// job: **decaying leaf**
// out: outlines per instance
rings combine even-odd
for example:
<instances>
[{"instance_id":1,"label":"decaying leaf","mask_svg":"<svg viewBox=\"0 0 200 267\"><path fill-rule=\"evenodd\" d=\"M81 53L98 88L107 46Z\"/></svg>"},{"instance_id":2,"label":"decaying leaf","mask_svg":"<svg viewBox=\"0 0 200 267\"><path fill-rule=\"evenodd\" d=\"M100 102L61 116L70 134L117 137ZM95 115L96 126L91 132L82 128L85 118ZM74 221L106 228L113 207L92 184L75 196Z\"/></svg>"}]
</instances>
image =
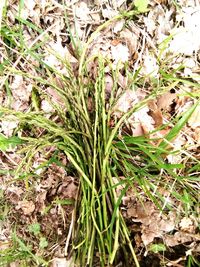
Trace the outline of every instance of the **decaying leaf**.
<instances>
[{"instance_id":1,"label":"decaying leaf","mask_svg":"<svg viewBox=\"0 0 200 267\"><path fill-rule=\"evenodd\" d=\"M9 116L8 115L7 120L2 120L0 123L0 127L1 131L5 134L6 137L11 137L16 127L18 126L19 122L20 121L16 120L17 119L11 116Z\"/></svg>"},{"instance_id":2,"label":"decaying leaf","mask_svg":"<svg viewBox=\"0 0 200 267\"><path fill-rule=\"evenodd\" d=\"M51 267L74 267L73 259L68 260L65 258L54 258L51 264Z\"/></svg>"},{"instance_id":3,"label":"decaying leaf","mask_svg":"<svg viewBox=\"0 0 200 267\"><path fill-rule=\"evenodd\" d=\"M152 100L151 99L148 103L149 110L149 114L153 119L155 123L155 126L158 127L162 125L163 123L163 116L161 111L158 107L156 101Z\"/></svg>"},{"instance_id":4,"label":"decaying leaf","mask_svg":"<svg viewBox=\"0 0 200 267\"><path fill-rule=\"evenodd\" d=\"M113 109L113 113L118 117L122 116L120 115L126 112L138 102L138 99L136 94L135 91L131 90L126 90L120 97L117 102Z\"/></svg>"},{"instance_id":5,"label":"decaying leaf","mask_svg":"<svg viewBox=\"0 0 200 267\"><path fill-rule=\"evenodd\" d=\"M197 224L195 224L194 217L192 220L192 217L183 217L180 222L179 225L179 226L181 230L182 231L190 233L195 233L195 229L197 228Z\"/></svg>"},{"instance_id":6,"label":"decaying leaf","mask_svg":"<svg viewBox=\"0 0 200 267\"><path fill-rule=\"evenodd\" d=\"M128 47L120 43L118 45L114 46L112 44L111 49L111 54L114 61L114 64L118 64L116 63L121 62L123 63L128 61L129 57L129 52Z\"/></svg>"},{"instance_id":7,"label":"decaying leaf","mask_svg":"<svg viewBox=\"0 0 200 267\"><path fill-rule=\"evenodd\" d=\"M160 214L159 210L150 202L146 202L142 204L140 203L135 204L134 207L128 209L127 212L128 217L134 217L131 219L135 222L140 222L142 223L141 228L142 236L142 240L145 246L153 242L154 238L164 236L162 235L171 231L175 229L175 223L176 215L174 212L170 212L168 216L164 215L165 214Z\"/></svg>"},{"instance_id":8,"label":"decaying leaf","mask_svg":"<svg viewBox=\"0 0 200 267\"><path fill-rule=\"evenodd\" d=\"M157 105L160 110L166 110L170 111L171 107L171 105L176 98L177 97L176 93L166 92L168 93L166 93L159 97L157 101Z\"/></svg>"},{"instance_id":9,"label":"decaying leaf","mask_svg":"<svg viewBox=\"0 0 200 267\"><path fill-rule=\"evenodd\" d=\"M200 235L193 235L189 233L187 233L183 231L178 231L173 235L165 235L165 236L164 240L166 245L170 247L173 247L178 245L181 244L188 243L186 242L200 241Z\"/></svg>"},{"instance_id":10,"label":"decaying leaf","mask_svg":"<svg viewBox=\"0 0 200 267\"><path fill-rule=\"evenodd\" d=\"M147 75L151 77L158 77L159 65L158 67L157 61L154 55L149 53L147 50L146 53L143 57L144 59L143 66L141 72L145 75Z\"/></svg>"},{"instance_id":11,"label":"decaying leaf","mask_svg":"<svg viewBox=\"0 0 200 267\"><path fill-rule=\"evenodd\" d=\"M22 102L28 102L30 98L32 89L32 84L27 81L20 75L15 75L13 81L10 86L12 91L12 94L15 100L20 100Z\"/></svg>"},{"instance_id":12,"label":"decaying leaf","mask_svg":"<svg viewBox=\"0 0 200 267\"><path fill-rule=\"evenodd\" d=\"M172 35L173 33L174 37L170 44L169 50L174 53L176 54L181 53L185 55L191 56L193 52L197 52L199 50L200 46L200 41L197 34L195 34L199 31L200 27L200 23L199 21L200 11L199 6L195 6L197 7L189 7L183 8L183 12L179 15L179 20L181 20L184 22L184 26L179 26L179 27L172 30Z\"/></svg>"},{"instance_id":13,"label":"decaying leaf","mask_svg":"<svg viewBox=\"0 0 200 267\"><path fill-rule=\"evenodd\" d=\"M200 103L196 108L192 115L189 119L188 122L189 126L194 129L198 127L200 127Z\"/></svg>"},{"instance_id":14,"label":"decaying leaf","mask_svg":"<svg viewBox=\"0 0 200 267\"><path fill-rule=\"evenodd\" d=\"M138 40L140 33L139 29L135 27L132 26L131 30L126 28L122 31L120 32L120 36L122 39L122 40L126 42L129 49L131 57L136 51L137 53Z\"/></svg>"},{"instance_id":15,"label":"decaying leaf","mask_svg":"<svg viewBox=\"0 0 200 267\"><path fill-rule=\"evenodd\" d=\"M33 201L22 200L24 201L20 201L18 202L16 207L14 208L17 210L21 209L23 211L24 215L29 215L33 213L35 209L35 205Z\"/></svg>"}]
</instances>

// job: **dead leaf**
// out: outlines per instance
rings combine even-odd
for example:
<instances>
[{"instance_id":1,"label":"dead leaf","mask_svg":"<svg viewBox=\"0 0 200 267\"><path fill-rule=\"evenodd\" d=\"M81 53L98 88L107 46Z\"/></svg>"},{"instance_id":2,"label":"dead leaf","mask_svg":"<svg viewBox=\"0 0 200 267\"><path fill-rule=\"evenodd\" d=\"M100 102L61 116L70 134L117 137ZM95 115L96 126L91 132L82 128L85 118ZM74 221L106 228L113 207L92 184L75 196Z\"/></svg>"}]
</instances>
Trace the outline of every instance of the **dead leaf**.
<instances>
[{"instance_id":1,"label":"dead leaf","mask_svg":"<svg viewBox=\"0 0 200 267\"><path fill-rule=\"evenodd\" d=\"M113 83L113 79L110 75L106 74L105 77L105 90L106 96L108 99L112 91L114 82Z\"/></svg>"},{"instance_id":2,"label":"dead leaf","mask_svg":"<svg viewBox=\"0 0 200 267\"><path fill-rule=\"evenodd\" d=\"M194 233L196 228L195 224L194 226L194 221L190 218L188 218L186 217L182 218L179 224L179 226L182 232L183 231L190 233Z\"/></svg>"},{"instance_id":3,"label":"dead leaf","mask_svg":"<svg viewBox=\"0 0 200 267\"><path fill-rule=\"evenodd\" d=\"M138 102L138 99L136 94L134 90L127 89L121 96L120 96L116 104L113 109L113 114L118 117L122 116L120 115L127 112L131 107Z\"/></svg>"},{"instance_id":4,"label":"dead leaf","mask_svg":"<svg viewBox=\"0 0 200 267\"><path fill-rule=\"evenodd\" d=\"M134 217L131 219L135 222L141 222L141 229L142 235L141 237L143 242L145 246L153 242L154 238L164 236L162 235L171 231L175 229L175 224L176 214L172 212L171 212L166 216L160 213L153 203L149 202L144 202L143 204L139 203L137 203L132 207L127 210L127 213L128 217Z\"/></svg>"},{"instance_id":5,"label":"dead leaf","mask_svg":"<svg viewBox=\"0 0 200 267\"><path fill-rule=\"evenodd\" d=\"M50 113L54 111L53 107L51 105L48 101L44 99L44 100L41 101L41 109L46 113Z\"/></svg>"},{"instance_id":6,"label":"dead leaf","mask_svg":"<svg viewBox=\"0 0 200 267\"><path fill-rule=\"evenodd\" d=\"M154 55L149 53L149 51L146 51L146 53L143 57L144 60L142 70L141 69L142 74L146 75L147 76L154 77L158 77L159 65L158 67L157 61Z\"/></svg>"},{"instance_id":7,"label":"dead leaf","mask_svg":"<svg viewBox=\"0 0 200 267\"><path fill-rule=\"evenodd\" d=\"M74 267L74 263L72 258L68 260L65 258L55 258L52 260L51 267Z\"/></svg>"},{"instance_id":8,"label":"dead leaf","mask_svg":"<svg viewBox=\"0 0 200 267\"><path fill-rule=\"evenodd\" d=\"M122 20L116 22L113 28L113 32L116 33L120 32L122 29L125 23L125 22L122 18Z\"/></svg>"},{"instance_id":9,"label":"dead leaf","mask_svg":"<svg viewBox=\"0 0 200 267\"><path fill-rule=\"evenodd\" d=\"M157 101L157 105L160 110L165 110L170 111L171 107L171 105L176 98L177 97L176 93L172 93L168 92L159 97Z\"/></svg>"},{"instance_id":10,"label":"dead leaf","mask_svg":"<svg viewBox=\"0 0 200 267\"><path fill-rule=\"evenodd\" d=\"M102 8L102 15L104 19L110 19L117 15L119 13L117 11L112 9L110 6L111 5L105 5L105 8Z\"/></svg>"},{"instance_id":11,"label":"dead leaf","mask_svg":"<svg viewBox=\"0 0 200 267\"><path fill-rule=\"evenodd\" d=\"M185 26L179 26L178 28L174 28L171 32L174 36L174 37L170 44L169 51L173 52L175 54L181 53L185 55L190 56L194 53L192 52L197 52L200 48L200 39L199 39L197 34L196 34L200 29L200 23L199 18L200 14L200 10L199 6L194 6L192 7L187 7L183 8L181 13L179 13L179 20L183 22Z\"/></svg>"},{"instance_id":12,"label":"dead leaf","mask_svg":"<svg viewBox=\"0 0 200 267\"><path fill-rule=\"evenodd\" d=\"M90 11L87 5L84 1L82 1L78 2L75 6L75 13L76 17L80 18L83 21L88 21L90 19L89 15Z\"/></svg>"},{"instance_id":13,"label":"dead leaf","mask_svg":"<svg viewBox=\"0 0 200 267\"><path fill-rule=\"evenodd\" d=\"M17 186L12 185L8 187L6 191L7 196L10 202L14 204L18 203L18 201L19 201L21 197L24 192L25 191L21 190L23 189Z\"/></svg>"},{"instance_id":14,"label":"dead leaf","mask_svg":"<svg viewBox=\"0 0 200 267\"><path fill-rule=\"evenodd\" d=\"M28 102L30 98L32 90L32 84L27 81L20 75L15 75L13 81L10 85L11 91L12 89L12 94L15 99L16 100L20 100L22 102Z\"/></svg>"},{"instance_id":15,"label":"dead leaf","mask_svg":"<svg viewBox=\"0 0 200 267\"><path fill-rule=\"evenodd\" d=\"M33 201L22 200L24 201L19 201L16 207L14 208L17 210L21 209L23 211L24 215L29 215L33 213L35 209L35 203L34 205Z\"/></svg>"},{"instance_id":16,"label":"dead leaf","mask_svg":"<svg viewBox=\"0 0 200 267\"><path fill-rule=\"evenodd\" d=\"M61 105L64 105L64 103L61 97L57 91L55 89L48 87L46 90L48 94L52 97L55 102Z\"/></svg>"},{"instance_id":17,"label":"dead leaf","mask_svg":"<svg viewBox=\"0 0 200 267\"><path fill-rule=\"evenodd\" d=\"M164 238L165 244L170 247L176 246L180 244L183 244L189 242L194 242L192 241L196 239L193 239L192 235L188 233L180 231L178 231L173 235L165 235Z\"/></svg>"},{"instance_id":18,"label":"dead leaf","mask_svg":"<svg viewBox=\"0 0 200 267\"><path fill-rule=\"evenodd\" d=\"M111 51L112 59L114 60L114 64L117 65L118 62L120 62L124 63L128 61L129 57L129 52L128 47L120 43L119 44L115 46L111 45Z\"/></svg>"},{"instance_id":19,"label":"dead leaf","mask_svg":"<svg viewBox=\"0 0 200 267\"><path fill-rule=\"evenodd\" d=\"M163 117L161 112L157 105L155 100L152 100L148 102L149 112L149 114L153 119L155 123L155 126L158 127L162 125L163 123Z\"/></svg>"},{"instance_id":20,"label":"dead leaf","mask_svg":"<svg viewBox=\"0 0 200 267\"><path fill-rule=\"evenodd\" d=\"M57 194L60 194L64 199L71 198L76 199L78 187L77 186L73 181L69 182L69 178L68 176L66 182L63 182L57 191Z\"/></svg>"},{"instance_id":21,"label":"dead leaf","mask_svg":"<svg viewBox=\"0 0 200 267\"><path fill-rule=\"evenodd\" d=\"M198 105L190 118L189 117L188 123L191 128L196 129L198 127L200 127L200 105Z\"/></svg>"},{"instance_id":22,"label":"dead leaf","mask_svg":"<svg viewBox=\"0 0 200 267\"><path fill-rule=\"evenodd\" d=\"M127 29L127 28L123 30L120 34L120 36L124 42L126 42L130 52L131 57L137 50L138 44L138 43L140 32L140 30L133 26L131 30Z\"/></svg>"},{"instance_id":23,"label":"dead leaf","mask_svg":"<svg viewBox=\"0 0 200 267\"><path fill-rule=\"evenodd\" d=\"M0 127L1 131L6 135L4 136L10 137L12 136L14 131L17 127L19 123L19 121L17 121L15 117L9 116L8 115L7 120L2 120L0 123Z\"/></svg>"}]
</instances>

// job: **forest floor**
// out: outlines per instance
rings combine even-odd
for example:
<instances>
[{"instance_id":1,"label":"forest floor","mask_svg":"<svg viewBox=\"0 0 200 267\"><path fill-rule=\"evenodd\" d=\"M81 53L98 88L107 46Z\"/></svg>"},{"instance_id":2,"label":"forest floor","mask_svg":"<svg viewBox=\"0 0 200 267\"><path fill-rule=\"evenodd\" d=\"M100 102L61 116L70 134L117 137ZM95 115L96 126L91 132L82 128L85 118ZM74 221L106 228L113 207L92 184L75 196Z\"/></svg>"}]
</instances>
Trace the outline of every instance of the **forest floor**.
<instances>
[{"instance_id":1,"label":"forest floor","mask_svg":"<svg viewBox=\"0 0 200 267\"><path fill-rule=\"evenodd\" d=\"M2 0L0 6L0 266L10 267L35 266L67 267L92 266L137 266L145 267L170 266L181 267L200 266L199 200L200 180L200 70L200 4L198 0L137 0L133 1L119 0L72 1L66 0L30 0L24 1Z\"/></svg>"}]
</instances>

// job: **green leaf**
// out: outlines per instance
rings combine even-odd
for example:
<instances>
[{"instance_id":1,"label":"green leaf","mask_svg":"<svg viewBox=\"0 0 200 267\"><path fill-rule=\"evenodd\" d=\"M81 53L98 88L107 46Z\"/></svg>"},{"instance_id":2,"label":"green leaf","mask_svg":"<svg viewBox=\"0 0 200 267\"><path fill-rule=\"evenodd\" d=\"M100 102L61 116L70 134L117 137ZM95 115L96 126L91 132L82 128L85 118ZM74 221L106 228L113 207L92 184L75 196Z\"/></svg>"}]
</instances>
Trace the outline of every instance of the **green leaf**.
<instances>
[{"instance_id":1,"label":"green leaf","mask_svg":"<svg viewBox=\"0 0 200 267\"><path fill-rule=\"evenodd\" d=\"M25 142L21 139L15 136L9 137L7 137L0 133L0 151L6 151L8 149L13 148L18 145L23 143Z\"/></svg>"},{"instance_id":2,"label":"green leaf","mask_svg":"<svg viewBox=\"0 0 200 267\"><path fill-rule=\"evenodd\" d=\"M196 108L199 104L199 102L195 102L197 103L195 104L185 112L168 134L163 138L164 140L160 143L159 148L163 148L164 149L168 146L169 142L171 142L178 134L187 122L188 120L192 115Z\"/></svg>"},{"instance_id":3,"label":"green leaf","mask_svg":"<svg viewBox=\"0 0 200 267\"><path fill-rule=\"evenodd\" d=\"M40 240L39 247L42 249L47 247L48 246L48 242L45 237L41 237Z\"/></svg>"},{"instance_id":4,"label":"green leaf","mask_svg":"<svg viewBox=\"0 0 200 267\"><path fill-rule=\"evenodd\" d=\"M134 3L135 6L139 12L147 12L148 11L147 7L149 3L149 0L135 0Z\"/></svg>"},{"instance_id":5,"label":"green leaf","mask_svg":"<svg viewBox=\"0 0 200 267\"><path fill-rule=\"evenodd\" d=\"M149 250L155 253L166 251L166 248L164 244L160 243L161 244L153 244L151 245Z\"/></svg>"},{"instance_id":6,"label":"green leaf","mask_svg":"<svg viewBox=\"0 0 200 267\"><path fill-rule=\"evenodd\" d=\"M34 223L30 225L29 225L28 229L30 233L31 231L34 235L38 235L40 232L41 228L39 223Z\"/></svg>"}]
</instances>

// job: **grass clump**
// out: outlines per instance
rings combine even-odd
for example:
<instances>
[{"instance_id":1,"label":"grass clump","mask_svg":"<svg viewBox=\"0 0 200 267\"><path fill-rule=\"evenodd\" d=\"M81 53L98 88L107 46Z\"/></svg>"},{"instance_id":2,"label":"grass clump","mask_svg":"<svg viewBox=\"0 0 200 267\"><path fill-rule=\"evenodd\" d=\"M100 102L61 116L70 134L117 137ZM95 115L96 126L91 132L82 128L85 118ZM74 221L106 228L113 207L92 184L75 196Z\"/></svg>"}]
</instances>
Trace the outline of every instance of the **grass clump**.
<instances>
[{"instance_id":1,"label":"grass clump","mask_svg":"<svg viewBox=\"0 0 200 267\"><path fill-rule=\"evenodd\" d=\"M48 148L54 147L55 152L61 152L68 160L64 168L79 181L79 188L71 218L71 223L66 239L65 252L66 256L73 255L75 263L79 266L94 266L96 260L103 266L116 265L121 257L127 266L134 264L138 267L139 263L128 227L120 209L122 200L129 188L133 189L139 201L144 193L161 211L174 209L157 190L162 185L173 197L185 204L185 210L196 207L198 200L197 194L193 188L193 182L200 181L196 175L192 176L189 172L196 171L195 164L199 164L198 160L188 154L188 162L173 164L167 163L166 156L180 151L171 151L171 143L182 130L198 105L199 101L179 117L175 117L171 123L172 128L156 146L155 144L160 138L150 138L149 134L137 137L119 134L132 114L139 110L159 94L169 89L171 80L178 86L185 81L173 78L169 73L165 73L155 87L155 92L150 92L148 96L139 103L131 108L119 118L114 120L113 111L117 101L118 86L117 82L119 73L118 65L114 70L110 61L98 55L94 58L86 61L87 50L97 33L114 21L123 17L129 17L135 13L131 12L119 16L107 22L98 28L93 34L83 49L79 60L79 69L74 70L67 60L55 55L64 67L65 75L44 61L43 55L39 53L43 42L35 46L36 41L27 48L22 42L16 43L14 30L8 29L9 33L5 42L12 52L13 46L18 45L20 55L16 62L20 63L22 59L31 66L30 58L38 63L35 67L38 75L30 74L19 65L6 62L3 66L5 76L2 86L4 90L9 91L8 80L10 76L18 75L31 81L33 88L31 98L30 108L25 112L15 110L6 105L0 107L1 116L0 120L16 120L19 124L14 133L15 137L6 138L2 134L0 138L5 141L0 150L5 150L5 144L12 145L20 145L18 152L23 158L12 177L14 182L22 182L28 191L38 176L32 167L34 158L37 153L45 154ZM35 255L29 247L16 235L12 236L13 248L1 252L3 264L17 260L25 260L25 264L30 264L30 260L35 263L47 266L48 262ZM29 227L30 232L39 239L40 249L44 249L49 244L41 233L38 224L33 224L33 228ZM107 100L106 93L105 76L107 67L111 68L110 73L114 81L111 94ZM129 74L132 83L137 87L144 86L145 80L137 74ZM46 100L53 109L48 115L41 109L41 100ZM31 24L19 18L21 28L25 25L36 31L39 31ZM88 64L94 64L95 74L88 71ZM47 88L51 88L57 101L49 94ZM38 168L47 167L51 159ZM2 33L5 38L6 29L2 27ZM116 190L119 186L123 188L119 194ZM62 200L57 199L56 204L62 204ZM21 250L16 250L16 243L20 246ZM186 165L190 165L190 169L184 170ZM43 36L47 33L38 32ZM113 119L115 124L110 126ZM22 38L20 34L16 38ZM193 100L197 97L192 95ZM131 90L135 89L130 85Z\"/></svg>"}]
</instances>

